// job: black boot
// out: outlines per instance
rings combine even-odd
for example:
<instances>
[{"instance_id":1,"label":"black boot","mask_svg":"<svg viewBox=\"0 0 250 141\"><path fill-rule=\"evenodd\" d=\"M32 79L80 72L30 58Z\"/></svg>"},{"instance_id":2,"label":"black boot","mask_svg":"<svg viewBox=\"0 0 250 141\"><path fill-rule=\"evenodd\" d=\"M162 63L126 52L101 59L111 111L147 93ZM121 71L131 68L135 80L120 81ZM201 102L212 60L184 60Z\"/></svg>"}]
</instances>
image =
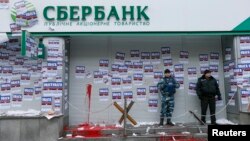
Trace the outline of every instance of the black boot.
<instances>
[{"instance_id":1,"label":"black boot","mask_svg":"<svg viewBox=\"0 0 250 141\"><path fill-rule=\"evenodd\" d=\"M159 126L163 126L164 118L162 117L161 116Z\"/></svg>"},{"instance_id":2,"label":"black boot","mask_svg":"<svg viewBox=\"0 0 250 141\"><path fill-rule=\"evenodd\" d=\"M203 121L199 124L202 125L206 125L206 120L203 118L200 120Z\"/></svg>"},{"instance_id":3,"label":"black boot","mask_svg":"<svg viewBox=\"0 0 250 141\"><path fill-rule=\"evenodd\" d=\"M172 120L168 118L167 121L167 125L174 126L175 124L171 121Z\"/></svg>"}]
</instances>

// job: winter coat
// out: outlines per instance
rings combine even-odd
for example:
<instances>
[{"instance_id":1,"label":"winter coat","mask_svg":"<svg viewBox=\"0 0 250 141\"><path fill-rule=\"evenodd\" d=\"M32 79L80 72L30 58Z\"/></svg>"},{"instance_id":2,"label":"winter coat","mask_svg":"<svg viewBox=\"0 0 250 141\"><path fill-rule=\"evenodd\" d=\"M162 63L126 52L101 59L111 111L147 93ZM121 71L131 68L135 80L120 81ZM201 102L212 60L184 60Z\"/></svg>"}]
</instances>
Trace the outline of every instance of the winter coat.
<instances>
[{"instance_id":1,"label":"winter coat","mask_svg":"<svg viewBox=\"0 0 250 141\"><path fill-rule=\"evenodd\" d=\"M219 86L216 79L215 78L211 76L210 78L206 79L204 74L203 76L199 78L197 83L196 86L196 92L199 98L209 96L216 96L216 95L220 97L221 95L219 88Z\"/></svg>"},{"instance_id":2,"label":"winter coat","mask_svg":"<svg viewBox=\"0 0 250 141\"><path fill-rule=\"evenodd\" d=\"M180 86L178 82L172 77L166 77L162 78L158 83L157 85L159 92L160 90L161 95L165 96L163 95L171 96L176 93L176 88L179 88Z\"/></svg>"}]
</instances>

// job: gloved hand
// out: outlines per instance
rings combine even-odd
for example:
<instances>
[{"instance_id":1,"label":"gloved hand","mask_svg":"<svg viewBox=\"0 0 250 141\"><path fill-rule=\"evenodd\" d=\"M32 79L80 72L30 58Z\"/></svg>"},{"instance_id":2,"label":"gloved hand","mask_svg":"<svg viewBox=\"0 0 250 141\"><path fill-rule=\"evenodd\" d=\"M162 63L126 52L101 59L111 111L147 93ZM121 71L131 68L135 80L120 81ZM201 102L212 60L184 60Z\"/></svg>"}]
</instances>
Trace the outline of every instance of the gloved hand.
<instances>
[{"instance_id":1,"label":"gloved hand","mask_svg":"<svg viewBox=\"0 0 250 141\"><path fill-rule=\"evenodd\" d=\"M220 96L217 97L218 100L222 100L222 97Z\"/></svg>"}]
</instances>

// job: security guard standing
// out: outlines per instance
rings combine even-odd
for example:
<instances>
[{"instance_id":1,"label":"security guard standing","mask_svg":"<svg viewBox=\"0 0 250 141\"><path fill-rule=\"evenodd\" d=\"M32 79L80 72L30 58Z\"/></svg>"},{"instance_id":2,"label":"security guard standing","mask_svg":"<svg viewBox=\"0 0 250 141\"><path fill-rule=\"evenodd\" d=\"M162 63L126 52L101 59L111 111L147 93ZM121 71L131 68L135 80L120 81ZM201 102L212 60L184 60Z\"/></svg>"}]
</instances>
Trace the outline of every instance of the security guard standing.
<instances>
[{"instance_id":1,"label":"security guard standing","mask_svg":"<svg viewBox=\"0 0 250 141\"><path fill-rule=\"evenodd\" d=\"M215 115L216 107L216 101L215 96L217 95L218 100L222 100L221 95L217 81L212 75L211 77L211 71L209 70L205 70L203 76L200 77L196 85L196 92L201 102L201 119L204 124L206 123L206 114L208 106L209 106L211 119L211 124L216 124L216 119Z\"/></svg>"},{"instance_id":2,"label":"security guard standing","mask_svg":"<svg viewBox=\"0 0 250 141\"><path fill-rule=\"evenodd\" d=\"M169 125L173 126L174 124L171 120L172 114L174 110L174 95L176 92L176 88L179 88L180 86L174 78L174 77L171 76L171 73L169 69L166 69L164 72L164 78L163 78L158 82L157 86L159 91L160 91L161 99L161 107L160 124L158 125L162 126L164 121L164 116L168 117L167 118L167 125Z\"/></svg>"}]
</instances>

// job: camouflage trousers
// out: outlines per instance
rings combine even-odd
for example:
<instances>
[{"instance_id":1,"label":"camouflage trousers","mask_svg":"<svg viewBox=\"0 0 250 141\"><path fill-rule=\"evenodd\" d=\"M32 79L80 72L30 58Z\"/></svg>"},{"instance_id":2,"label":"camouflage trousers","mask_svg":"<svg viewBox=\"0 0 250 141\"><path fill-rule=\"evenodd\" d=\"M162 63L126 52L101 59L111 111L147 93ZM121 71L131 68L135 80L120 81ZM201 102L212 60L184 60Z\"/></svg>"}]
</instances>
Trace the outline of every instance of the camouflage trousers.
<instances>
[{"instance_id":1,"label":"camouflage trousers","mask_svg":"<svg viewBox=\"0 0 250 141\"><path fill-rule=\"evenodd\" d=\"M162 96L161 99L161 113L160 117L166 117L170 119L172 116L172 114L174 110L174 102L175 104L174 100L174 96Z\"/></svg>"}]
</instances>

